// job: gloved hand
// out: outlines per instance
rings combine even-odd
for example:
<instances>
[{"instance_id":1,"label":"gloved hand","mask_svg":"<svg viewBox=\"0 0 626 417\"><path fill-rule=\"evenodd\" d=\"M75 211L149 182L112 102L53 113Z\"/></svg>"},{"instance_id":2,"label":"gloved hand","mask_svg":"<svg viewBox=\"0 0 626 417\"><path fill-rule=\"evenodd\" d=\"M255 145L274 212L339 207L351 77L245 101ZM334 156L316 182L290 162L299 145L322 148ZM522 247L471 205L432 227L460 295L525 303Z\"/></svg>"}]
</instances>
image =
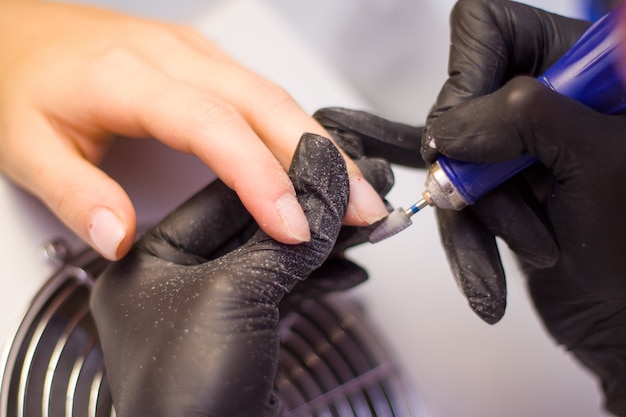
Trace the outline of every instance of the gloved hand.
<instances>
[{"instance_id":1,"label":"gloved hand","mask_svg":"<svg viewBox=\"0 0 626 417\"><path fill-rule=\"evenodd\" d=\"M100 336L117 416L265 416L279 414L278 404L271 391L277 363L278 343L277 326L281 299L320 266L330 254L336 241L348 200L349 189L347 171L342 157L329 140L307 133L299 145L289 173L311 227L311 241L298 245L281 244L260 231L234 193L219 181L213 183L191 199L138 241L127 256L111 266L98 278L92 293L91 306Z\"/></svg>"},{"instance_id":2,"label":"gloved hand","mask_svg":"<svg viewBox=\"0 0 626 417\"><path fill-rule=\"evenodd\" d=\"M441 153L456 159L477 162L492 162L510 159L525 153L533 154L541 163L504 187L485 197L472 207L459 212L438 210L440 232L453 272L474 310L489 322L497 321L504 312L505 284L494 236L501 236L519 257L535 305L550 333L600 378L605 392L607 409L619 415L626 415L626 258L623 253L626 242L626 196L622 191L626 186L626 116L604 115L551 91L534 79L567 51L590 24L554 15L528 6L502 0L460 0L454 8L451 19L452 35L449 68L449 76L428 119L423 141L423 156L430 163Z\"/></svg>"},{"instance_id":3,"label":"gloved hand","mask_svg":"<svg viewBox=\"0 0 626 417\"><path fill-rule=\"evenodd\" d=\"M453 47L448 80L428 121L429 128L424 136L423 155L432 162L440 152L457 159L492 162L509 159L528 151L542 162L462 212L438 210L441 235L454 275L474 310L489 323L499 320L504 312L507 289L494 236L502 236L520 258L537 309L551 334L601 378L606 395L607 409L625 416L626 352L626 280L622 277L626 262L619 253L626 239L626 228L619 219L626 206L626 199L620 194L613 196L613 190L625 186L626 172L622 159L624 143L620 136L626 124L624 116L602 115L548 90L531 77L514 77L517 72L535 76L541 73L565 52L588 26L586 22L573 21L510 2L461 1L456 7L453 16ZM357 138L367 144L371 154L390 146L398 157L389 161L420 167L414 155L402 159L396 144L409 145L422 139L422 128L393 123L370 114L342 109L325 109L320 112L342 136ZM484 68L497 69L489 73ZM505 83L501 90L492 92Z\"/></svg>"},{"instance_id":4,"label":"gloved hand","mask_svg":"<svg viewBox=\"0 0 626 417\"><path fill-rule=\"evenodd\" d=\"M538 76L564 54L590 24L546 13L531 7L507 1L459 1L454 7L451 17L451 46L448 71L449 75L426 122L426 131L422 141L422 157L431 164L441 153L454 158L459 152L448 153L448 139L470 138L463 130L463 125L471 119L491 122L470 139L476 146L461 152L461 160L491 162L506 160L529 151L519 146L506 153L496 148L491 138L505 132L496 131L489 125L511 106L488 115L480 114L472 107L475 99L494 92L514 77L520 75ZM505 275L501 265L495 236L501 236L513 251L527 263L540 268L553 266L558 258L558 247L551 228L543 213L529 196L531 192L522 177L536 176L542 180L533 180L535 189L550 177L535 167L483 198L471 207L460 212L436 210L443 244L455 278L473 310L489 324L500 320L506 308L506 292ZM461 119L449 126L453 113L438 121L440 116L464 103L467 107ZM518 136L530 131L528 123L521 115L509 128ZM559 123L549 113L542 116L551 123ZM502 138L509 139L508 131Z\"/></svg>"}]
</instances>

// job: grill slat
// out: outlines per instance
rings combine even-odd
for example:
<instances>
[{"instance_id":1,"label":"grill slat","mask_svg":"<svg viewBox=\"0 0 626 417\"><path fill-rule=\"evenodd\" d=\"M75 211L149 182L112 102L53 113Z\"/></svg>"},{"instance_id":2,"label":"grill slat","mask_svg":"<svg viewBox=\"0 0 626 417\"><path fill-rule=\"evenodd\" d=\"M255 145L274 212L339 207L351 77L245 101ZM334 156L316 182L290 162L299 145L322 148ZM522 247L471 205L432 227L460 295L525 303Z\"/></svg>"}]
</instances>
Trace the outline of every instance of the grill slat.
<instances>
[{"instance_id":1,"label":"grill slat","mask_svg":"<svg viewBox=\"0 0 626 417\"><path fill-rule=\"evenodd\" d=\"M417 393L411 390L366 319L359 304L345 295L336 294L320 299L305 300L280 319L279 331L281 344L276 381L276 391L284 404L285 416L348 417L378 416L423 417L427 415ZM0 389L0 417L115 417L96 329L89 311L89 294L94 279L107 265L94 253L90 256L84 253L79 258L88 267L65 267L48 281L33 301L14 337L4 368L3 380Z\"/></svg>"}]
</instances>

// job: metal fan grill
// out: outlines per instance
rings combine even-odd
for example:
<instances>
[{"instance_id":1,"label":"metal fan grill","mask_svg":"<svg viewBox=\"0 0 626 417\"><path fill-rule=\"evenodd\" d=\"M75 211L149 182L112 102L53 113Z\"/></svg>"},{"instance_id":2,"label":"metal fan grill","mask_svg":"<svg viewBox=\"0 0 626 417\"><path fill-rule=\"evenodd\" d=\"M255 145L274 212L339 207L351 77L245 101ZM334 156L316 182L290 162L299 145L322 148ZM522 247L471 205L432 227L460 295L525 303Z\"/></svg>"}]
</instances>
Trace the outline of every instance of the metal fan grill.
<instances>
[{"instance_id":1,"label":"metal fan grill","mask_svg":"<svg viewBox=\"0 0 626 417\"><path fill-rule=\"evenodd\" d=\"M419 396L406 382L366 319L360 305L349 297L336 294L318 299L307 299L299 304L280 320L281 349L275 386L284 406L284 416L360 416L403 416L425 417L427 413ZM108 263L92 251L87 251L61 267L58 273L50 278L31 303L5 354L0 393L0 417L77 416L115 416L95 325L89 311L88 299L94 279ZM63 246L56 242L53 253L63 253Z\"/></svg>"}]
</instances>

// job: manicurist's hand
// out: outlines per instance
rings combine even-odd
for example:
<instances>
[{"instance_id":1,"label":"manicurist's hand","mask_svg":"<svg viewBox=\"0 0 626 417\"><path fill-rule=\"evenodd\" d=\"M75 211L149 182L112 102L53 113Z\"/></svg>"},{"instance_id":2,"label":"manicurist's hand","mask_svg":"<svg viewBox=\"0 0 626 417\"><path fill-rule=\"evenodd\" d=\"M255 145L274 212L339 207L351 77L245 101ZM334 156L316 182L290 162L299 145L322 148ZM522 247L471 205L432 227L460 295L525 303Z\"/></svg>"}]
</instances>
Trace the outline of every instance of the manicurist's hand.
<instances>
[{"instance_id":1,"label":"manicurist's hand","mask_svg":"<svg viewBox=\"0 0 626 417\"><path fill-rule=\"evenodd\" d=\"M454 159L483 163L506 161L527 153L537 158L538 164L462 211L438 210L437 214L442 240L454 275L473 310L489 324L498 321L504 313L506 301L506 284L495 236L502 238L516 254L526 278L535 307L552 336L597 376L605 393L607 409L619 416L626 416L626 262L622 249L626 246L626 196L616 191L626 187L626 116L602 114L551 90L535 79L563 55L581 35L590 23L566 18L514 2L502 0L460 0L453 10L449 77L442 89L423 135L423 156L430 162L441 153Z\"/></svg>"},{"instance_id":2,"label":"manicurist's hand","mask_svg":"<svg viewBox=\"0 0 626 417\"><path fill-rule=\"evenodd\" d=\"M352 287L366 278L365 272L345 259L334 258L332 253L340 235L341 220L347 207L349 188L347 171L342 157L330 140L306 133L296 151L289 174L300 202L311 225L311 240L298 245L283 244L271 238L257 227L235 194L220 181L215 181L189 200L137 241L127 256L112 265L97 279L91 298L92 311L99 333L117 416L184 416L261 417L281 415L279 403L272 392L278 357L279 340L278 335L279 305L295 288L300 296ZM368 166L384 191L389 189L391 176L386 165L372 161Z\"/></svg>"},{"instance_id":3,"label":"manicurist's hand","mask_svg":"<svg viewBox=\"0 0 626 417\"><path fill-rule=\"evenodd\" d=\"M497 322L504 314L506 303L506 286L495 237L501 236L523 261L538 268L552 267L559 258L559 243L555 239L550 222L533 198L524 176L534 171L533 179L541 178L541 182L551 182L551 174L536 171L543 165L553 169L554 164L564 162L563 158L543 160L539 152L563 146L563 152L573 153L572 144L556 143L558 139L572 136L565 129L583 121L572 116L575 112L564 106L573 100L562 97L554 98L566 102L558 108L545 108L544 104L551 93L536 81L523 76L537 77L564 55L590 24L570 19L507 0L459 0L454 8L451 17L451 47L447 79L428 118L422 141L422 156L431 163L441 154L454 159L475 162L500 162L530 153L544 162L480 199L476 204L460 211L437 210L440 233L452 270L472 309L488 323ZM582 137L587 122L577 128L576 137ZM530 139L541 141L541 146L529 144ZM588 118L596 114L591 109L587 109ZM598 131L592 127L588 134ZM552 134L543 131L551 128ZM580 168L575 173L584 174Z\"/></svg>"},{"instance_id":4,"label":"manicurist's hand","mask_svg":"<svg viewBox=\"0 0 626 417\"><path fill-rule=\"evenodd\" d=\"M294 244L310 240L309 226L286 172L301 134L306 131L326 135L325 131L294 102L284 90L240 66L203 37L189 28L131 17L99 9L46 2L6 0L0 2L0 168L7 176L39 198L78 235L109 259L118 259L128 251L134 239L136 224L134 209L124 190L97 167L114 137L120 135L136 138L154 137L174 149L196 155L235 191L257 222L270 236L283 243ZM384 204L353 163L347 160L350 179L350 200L344 222L353 225L367 225L387 214Z\"/></svg>"}]
</instances>

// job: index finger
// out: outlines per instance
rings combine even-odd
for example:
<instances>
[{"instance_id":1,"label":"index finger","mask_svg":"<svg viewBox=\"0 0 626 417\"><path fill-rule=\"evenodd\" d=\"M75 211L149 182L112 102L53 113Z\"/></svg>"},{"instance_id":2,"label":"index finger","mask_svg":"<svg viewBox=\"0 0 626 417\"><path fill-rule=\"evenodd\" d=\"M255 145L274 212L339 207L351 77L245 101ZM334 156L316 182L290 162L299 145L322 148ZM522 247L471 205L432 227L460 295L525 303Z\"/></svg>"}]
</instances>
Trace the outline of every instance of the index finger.
<instances>
[{"instance_id":1,"label":"index finger","mask_svg":"<svg viewBox=\"0 0 626 417\"><path fill-rule=\"evenodd\" d=\"M296 102L284 88L237 64L223 54L202 36L195 32L178 27L175 33L191 47L178 47L172 51L176 56L176 60L168 59L162 60L160 55L154 58L165 71L173 77L193 84L206 91L210 91L225 102L230 104L238 111L286 171L289 167L302 133L314 133L332 139L328 132ZM364 178L357 165L339 148L344 158L350 180L350 203L344 220L345 224L360 226L372 224L387 214L386 207L372 186ZM186 65L176 65L184 61Z\"/></svg>"},{"instance_id":2,"label":"index finger","mask_svg":"<svg viewBox=\"0 0 626 417\"><path fill-rule=\"evenodd\" d=\"M50 88L71 88L72 93L61 95L71 98L62 103L45 103L50 112L59 119L68 121L76 131L93 126L130 137L154 137L176 150L196 155L236 192L262 229L278 241L289 244L300 243L310 238L308 222L297 201L294 188L286 172L238 111L218 98L193 85L174 79L153 66L140 55L132 50L118 47L103 52L93 60L90 66L78 70L72 83L61 83ZM67 115L76 116L69 120Z\"/></svg>"}]
</instances>

